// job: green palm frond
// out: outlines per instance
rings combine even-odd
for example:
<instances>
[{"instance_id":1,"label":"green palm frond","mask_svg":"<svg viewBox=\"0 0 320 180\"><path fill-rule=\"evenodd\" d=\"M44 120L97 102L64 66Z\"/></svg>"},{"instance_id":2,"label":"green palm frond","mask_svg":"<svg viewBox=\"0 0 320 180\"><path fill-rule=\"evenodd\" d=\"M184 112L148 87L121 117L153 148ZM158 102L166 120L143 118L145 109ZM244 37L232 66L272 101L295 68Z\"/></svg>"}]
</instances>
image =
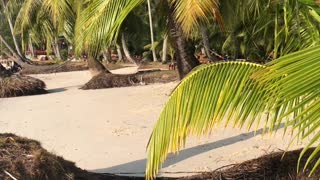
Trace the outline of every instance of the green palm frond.
<instances>
[{"instance_id":1,"label":"green palm frond","mask_svg":"<svg viewBox=\"0 0 320 180\"><path fill-rule=\"evenodd\" d=\"M177 152L185 144L187 135L194 135L199 136L210 133L214 127L222 124L225 126L231 125L249 128L255 124L259 125L260 119L265 118L264 113L268 113L269 115L266 121L271 126L270 131L280 125L275 118L279 114L281 109L286 109L287 104L273 110L266 102L267 97L270 96L264 87L251 78L252 73L265 68L264 66L252 63L236 62L227 62L201 66L192 71L177 87L172 94L161 114L154 129L148 144L148 157L146 173L146 177L149 179L153 177L157 174L158 170L169 152Z\"/></svg>"},{"instance_id":2,"label":"green palm frond","mask_svg":"<svg viewBox=\"0 0 320 180\"><path fill-rule=\"evenodd\" d=\"M78 40L83 43L89 48L89 52L94 55L97 55L103 47L104 48L110 46L114 40L116 40L120 29L122 24L130 12L135 8L141 4L145 0L89 0L87 6L82 13L82 16L76 31L80 32L81 30L82 35L77 37L76 41ZM81 47L84 45L80 45Z\"/></svg>"},{"instance_id":3,"label":"green palm frond","mask_svg":"<svg viewBox=\"0 0 320 180\"><path fill-rule=\"evenodd\" d=\"M50 42L55 38L63 34L70 42L73 35L74 22L75 17L75 13L72 7L81 3L71 0L56 0L52 1L46 0L25 0L22 4L16 19L15 24L15 32L22 35L26 36L34 42L37 43L47 40L48 48L50 48Z\"/></svg>"},{"instance_id":4,"label":"green palm frond","mask_svg":"<svg viewBox=\"0 0 320 180\"><path fill-rule=\"evenodd\" d=\"M15 31L16 33L20 33L29 27L33 23L37 12L39 12L36 10L41 8L41 2L38 0L25 0L21 7L16 20L15 27Z\"/></svg>"},{"instance_id":5,"label":"green palm frond","mask_svg":"<svg viewBox=\"0 0 320 180\"><path fill-rule=\"evenodd\" d=\"M212 16L215 17L220 18L219 7L219 0L200 0L202 1L196 0L169 0L170 4L174 7L175 14L177 21L181 26L183 30L186 34L190 34L195 28L200 26L200 21L209 21L208 17Z\"/></svg>"},{"instance_id":6,"label":"green palm frond","mask_svg":"<svg viewBox=\"0 0 320 180\"><path fill-rule=\"evenodd\" d=\"M248 63L231 62L200 66L190 73L178 86L174 91L161 114L149 141L148 148L148 159L147 163L146 176L150 179L156 175L161 165L169 152L177 152L185 144L187 135L194 135L199 136L210 133L214 126L224 125L225 126L232 125L235 127L245 127L249 129L254 125L258 125L264 121L265 127L270 127L269 132L277 129L281 123L285 123L285 134L290 126L295 139L299 141L312 137L301 157L308 148L313 146L317 147L304 166L307 167L315 160L316 164L311 173L315 171L320 165L320 159L313 159L320 153L320 115L319 111L320 105L320 61L320 45L291 54L282 57L264 66Z\"/></svg>"},{"instance_id":7,"label":"green palm frond","mask_svg":"<svg viewBox=\"0 0 320 180\"><path fill-rule=\"evenodd\" d=\"M313 159L315 154L320 153L320 115L319 111L320 105L320 62L320 46L306 49L278 59L274 61L263 71L259 71L254 74L254 77L259 79L260 83L265 84L265 88L269 91L277 92L277 94L268 98L268 103L276 103L272 106L276 107L280 106L287 102L297 98L301 100L294 105L286 110L288 111L279 117L279 121L286 117L291 117L295 115L291 122L293 126L297 131L296 139L301 140L307 139L311 136L312 138L306 148L307 149L312 146L316 146L316 149L309 159L305 166L306 168ZM265 83L275 78L280 78L280 80L271 84ZM320 166L320 159L318 159L316 165L313 170L314 171ZM304 154L304 151L301 155L301 158Z\"/></svg>"}]
</instances>

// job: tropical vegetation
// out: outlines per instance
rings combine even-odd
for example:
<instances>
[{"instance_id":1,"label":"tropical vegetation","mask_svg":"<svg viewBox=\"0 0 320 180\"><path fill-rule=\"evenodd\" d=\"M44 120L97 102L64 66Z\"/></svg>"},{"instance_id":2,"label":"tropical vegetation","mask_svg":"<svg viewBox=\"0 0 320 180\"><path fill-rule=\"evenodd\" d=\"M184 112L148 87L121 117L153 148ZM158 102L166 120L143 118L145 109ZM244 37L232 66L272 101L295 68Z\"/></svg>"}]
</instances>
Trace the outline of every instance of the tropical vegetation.
<instances>
[{"instance_id":1,"label":"tropical vegetation","mask_svg":"<svg viewBox=\"0 0 320 180\"><path fill-rule=\"evenodd\" d=\"M14 57L21 63L30 62L25 56L26 49L33 49L33 46L45 46L49 54L51 50L57 59L63 59L62 51L59 47L59 38L65 39L68 45L67 53L74 53L78 56L88 54L88 64L93 76L115 78L99 60L101 55L110 61L112 52L117 52L119 61L123 60L123 54L127 60L138 66L142 60L134 56L145 54L143 58L156 60L161 58L164 63L168 61L167 56L176 61L181 82L175 89L161 114L148 143L148 157L146 177L151 180L157 173L169 152L177 152L184 146L187 136L191 134L199 136L210 133L213 127L220 125L251 129L265 122L265 128L272 132L284 122L288 133L291 128L296 140L304 140L311 136L310 144L306 148L317 146L305 166L309 165L313 158L320 152L319 139L319 115L317 111L319 106L319 67L318 59L320 55L320 21L318 1L308 0L285 0L281 1L267 0L223 0L155 0L151 1L137 0L88 0L84 1L68 0L0 0L0 20L7 23L0 24L0 29L1 53ZM195 55L202 51L213 64L201 65ZM220 55L229 55L232 60L243 59L251 62L219 62ZM320 166L320 160L316 160L314 170ZM69 52L71 46L73 52Z\"/></svg>"}]
</instances>

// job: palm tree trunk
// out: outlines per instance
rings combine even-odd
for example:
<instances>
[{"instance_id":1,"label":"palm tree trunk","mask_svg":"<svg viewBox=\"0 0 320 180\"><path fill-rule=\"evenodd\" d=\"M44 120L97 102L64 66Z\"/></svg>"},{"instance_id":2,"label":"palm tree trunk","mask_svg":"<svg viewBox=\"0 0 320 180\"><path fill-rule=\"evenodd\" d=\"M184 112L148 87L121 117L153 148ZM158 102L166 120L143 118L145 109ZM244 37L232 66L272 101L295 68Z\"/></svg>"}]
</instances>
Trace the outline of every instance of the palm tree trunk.
<instances>
[{"instance_id":1,"label":"palm tree trunk","mask_svg":"<svg viewBox=\"0 0 320 180\"><path fill-rule=\"evenodd\" d=\"M29 47L30 53L32 57L35 57L34 50L31 38L29 40Z\"/></svg>"},{"instance_id":2,"label":"palm tree trunk","mask_svg":"<svg viewBox=\"0 0 320 180\"><path fill-rule=\"evenodd\" d=\"M55 55L58 60L62 60L61 53L60 55L60 50L58 40L59 39L55 37L54 44L53 46Z\"/></svg>"},{"instance_id":3,"label":"palm tree trunk","mask_svg":"<svg viewBox=\"0 0 320 180\"><path fill-rule=\"evenodd\" d=\"M0 33L0 40L12 54L14 56L19 57L15 50L10 46L2 36Z\"/></svg>"},{"instance_id":4,"label":"palm tree trunk","mask_svg":"<svg viewBox=\"0 0 320 180\"><path fill-rule=\"evenodd\" d=\"M162 62L163 64L167 63L167 57L168 51L167 53L168 49L168 37L167 35L164 39L163 43L162 54Z\"/></svg>"},{"instance_id":5,"label":"palm tree trunk","mask_svg":"<svg viewBox=\"0 0 320 180\"><path fill-rule=\"evenodd\" d=\"M153 61L156 62L157 60L157 58L155 50L153 46L154 46L154 41L153 26L152 15L151 11L151 7L150 0L147 0L148 5L149 21L150 29L151 41L152 53L153 57Z\"/></svg>"},{"instance_id":6,"label":"palm tree trunk","mask_svg":"<svg viewBox=\"0 0 320 180\"><path fill-rule=\"evenodd\" d=\"M109 48L107 48L103 54L104 58L108 64L112 62L111 49Z\"/></svg>"},{"instance_id":7,"label":"palm tree trunk","mask_svg":"<svg viewBox=\"0 0 320 180\"><path fill-rule=\"evenodd\" d=\"M118 62L119 62L123 60L123 55L121 49L122 48L118 45L116 45L118 57Z\"/></svg>"},{"instance_id":8,"label":"palm tree trunk","mask_svg":"<svg viewBox=\"0 0 320 180\"><path fill-rule=\"evenodd\" d=\"M14 56L14 61L15 61L20 65L23 67L27 67L25 66L30 65L26 63L26 59L23 58L19 56L16 52L5 40L2 36L1 34L0 36L0 40L7 48L12 54L13 58Z\"/></svg>"},{"instance_id":9,"label":"palm tree trunk","mask_svg":"<svg viewBox=\"0 0 320 180\"><path fill-rule=\"evenodd\" d=\"M102 64L95 58L91 56L89 56L88 60L88 64L89 70L92 76L95 76L101 73L110 73L104 66L103 64Z\"/></svg>"},{"instance_id":10,"label":"palm tree trunk","mask_svg":"<svg viewBox=\"0 0 320 180\"><path fill-rule=\"evenodd\" d=\"M187 39L184 35L182 30L180 26L175 20L174 14L174 10L171 5L171 8L169 8L168 20L169 20L170 35L174 42L173 41L173 46L176 52L175 54L175 58L177 63L177 67L179 74L179 78L182 79L189 73L192 69L200 64L199 62L194 55L194 46Z\"/></svg>"},{"instance_id":11,"label":"palm tree trunk","mask_svg":"<svg viewBox=\"0 0 320 180\"><path fill-rule=\"evenodd\" d=\"M107 50L107 60L110 62L108 63L112 63L112 52L110 46Z\"/></svg>"},{"instance_id":12,"label":"palm tree trunk","mask_svg":"<svg viewBox=\"0 0 320 180\"><path fill-rule=\"evenodd\" d=\"M209 36L208 29L203 25L200 26L202 38L205 51L205 53L206 57L210 59L211 61L216 60L211 54L210 51L211 47L210 49L210 45Z\"/></svg>"},{"instance_id":13,"label":"palm tree trunk","mask_svg":"<svg viewBox=\"0 0 320 180\"><path fill-rule=\"evenodd\" d=\"M137 65L136 61L133 59L128 48L126 40L124 33L122 33L121 37L122 47L127 60L136 65Z\"/></svg>"}]
</instances>

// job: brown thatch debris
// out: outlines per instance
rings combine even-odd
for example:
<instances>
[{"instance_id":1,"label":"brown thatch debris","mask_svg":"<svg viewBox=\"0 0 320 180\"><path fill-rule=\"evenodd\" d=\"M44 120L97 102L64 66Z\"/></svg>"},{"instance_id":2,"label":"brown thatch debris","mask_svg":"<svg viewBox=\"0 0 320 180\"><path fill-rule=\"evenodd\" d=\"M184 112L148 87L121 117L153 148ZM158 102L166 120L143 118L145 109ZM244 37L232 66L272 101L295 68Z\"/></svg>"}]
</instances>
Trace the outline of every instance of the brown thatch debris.
<instances>
[{"instance_id":1,"label":"brown thatch debris","mask_svg":"<svg viewBox=\"0 0 320 180\"><path fill-rule=\"evenodd\" d=\"M72 179L73 175L69 169L75 168L74 164L70 162L66 161L59 157L50 154L45 150L41 147L39 142L23 138L18 137L12 134L0 134L0 179L6 180L10 180L8 173L17 179L31 180L35 179L52 180L63 180Z\"/></svg>"},{"instance_id":2,"label":"brown thatch debris","mask_svg":"<svg viewBox=\"0 0 320 180\"><path fill-rule=\"evenodd\" d=\"M8 77L12 75L12 73L8 70L0 63L0 78Z\"/></svg>"},{"instance_id":3,"label":"brown thatch debris","mask_svg":"<svg viewBox=\"0 0 320 180\"><path fill-rule=\"evenodd\" d=\"M98 75L93 77L89 82L84 85L81 89L85 90L94 89L100 89L106 88L123 87L132 86L140 81L134 76L136 75L120 75L108 73L101 73Z\"/></svg>"},{"instance_id":4,"label":"brown thatch debris","mask_svg":"<svg viewBox=\"0 0 320 180\"><path fill-rule=\"evenodd\" d=\"M135 74L125 75L120 75L108 73L102 73L92 78L89 82L84 85L81 89L85 90L94 89L101 89L108 88L121 87L125 87L141 85L156 83L165 83L174 81L178 80L178 77L177 72L173 71L147 70L149 71L139 71L139 72Z\"/></svg>"},{"instance_id":5,"label":"brown thatch debris","mask_svg":"<svg viewBox=\"0 0 320 180\"><path fill-rule=\"evenodd\" d=\"M12 134L0 134L0 180L12 180L11 176L17 179L22 180L144 180L144 177L136 177L120 176L109 174L101 174L91 173L86 171L79 168L72 162L65 160L61 157L52 154L42 148L39 142L30 139L22 138Z\"/></svg>"},{"instance_id":6,"label":"brown thatch debris","mask_svg":"<svg viewBox=\"0 0 320 180\"><path fill-rule=\"evenodd\" d=\"M61 157L52 154L42 148L39 142L30 139L22 138L12 134L0 134L0 180L11 180L11 176L17 179L30 180L144 180L144 177L137 177L119 176L111 174L100 174L88 172L79 168L72 162L65 160ZM310 169L305 172L297 173L296 164L298 160L301 150L297 150L295 151L287 152L282 160L283 152L274 153L252 160L240 164L234 165L230 168L226 169L221 169L199 175L188 177L184 177L179 179L194 180L200 179L213 180L260 180L318 180L320 177L320 168L315 172L313 176L309 177L308 176ZM315 149L310 149L302 160L303 165L306 161L308 156ZM174 179L172 178L158 178L164 180ZM318 160L319 156L314 159Z\"/></svg>"},{"instance_id":7,"label":"brown thatch debris","mask_svg":"<svg viewBox=\"0 0 320 180\"><path fill-rule=\"evenodd\" d=\"M270 180L320 180L320 167L310 178L309 174L312 168L315 163L320 157L315 157L315 161L311 163L312 165L305 171L299 168L299 173L297 173L297 164L301 150L293 151L287 152L283 158L281 157L285 154L282 152L278 152L263 156L259 158L252 160L247 161L240 164L234 165L230 168L226 169L220 169L215 171L202 174L190 177L181 178L181 179L194 180L200 179L221 180ZM305 156L302 159L301 163L303 167L307 160L308 156L312 153L314 149L309 149Z\"/></svg>"},{"instance_id":8,"label":"brown thatch debris","mask_svg":"<svg viewBox=\"0 0 320 180\"><path fill-rule=\"evenodd\" d=\"M0 98L11 97L23 96L30 95L34 95L47 93L46 89L45 91L46 86L44 82L38 79L32 77L19 75L13 75L8 77L0 78Z\"/></svg>"}]
</instances>

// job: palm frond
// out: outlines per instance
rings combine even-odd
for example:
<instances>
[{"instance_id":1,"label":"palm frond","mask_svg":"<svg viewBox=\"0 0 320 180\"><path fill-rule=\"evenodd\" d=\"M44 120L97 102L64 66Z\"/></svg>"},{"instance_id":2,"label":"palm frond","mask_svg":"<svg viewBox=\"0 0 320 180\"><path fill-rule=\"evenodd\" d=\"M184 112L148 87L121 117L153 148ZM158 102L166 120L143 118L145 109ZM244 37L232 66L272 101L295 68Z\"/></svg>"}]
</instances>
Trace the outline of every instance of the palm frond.
<instances>
[{"instance_id":1,"label":"palm frond","mask_svg":"<svg viewBox=\"0 0 320 180\"><path fill-rule=\"evenodd\" d=\"M174 91L159 118L149 141L148 148L148 157L146 173L147 178L152 179L157 173L169 152L177 152L185 144L187 135L191 135L202 136L200 135L211 133L213 127L222 124L226 126L230 124L239 127L245 127L249 129L254 125L259 125L263 119L266 127L269 127L269 132L273 131L279 127L281 123L285 122L285 134L287 131L288 127L292 127L292 132L296 140L300 141L312 137L304 152L301 154L301 158L308 148L313 146L317 147L306 163L305 168L316 160L312 173L320 166L320 159L314 159L320 151L320 115L319 111L320 105L320 62L320 45L291 54L282 57L264 66L248 63L230 62L201 66L190 73L178 86Z\"/></svg>"},{"instance_id":2,"label":"palm frond","mask_svg":"<svg viewBox=\"0 0 320 180\"><path fill-rule=\"evenodd\" d=\"M217 17L217 19L220 19L219 6L219 1L217 0L182 0L184 1L178 0L169 0L170 4L174 7L175 14L177 21L181 26L183 30L187 35L191 33L195 28L200 26L200 21L208 21L210 16Z\"/></svg>"},{"instance_id":3,"label":"palm frond","mask_svg":"<svg viewBox=\"0 0 320 180\"><path fill-rule=\"evenodd\" d=\"M299 99L299 101L287 109L286 112L279 116L279 122L284 118L294 116L290 122L297 131L296 140L306 140L311 136L312 138L305 149L306 150L310 147L315 146L317 147L309 159L305 166L306 167L311 164L315 154L319 153L320 145L319 138L320 140L320 115L319 111L320 105L320 76L319 78L320 70L320 46L306 49L280 58L270 63L265 70L256 72L252 77L259 79L260 83L264 84L266 90L272 94L272 92L278 92L266 100L270 103L274 103L272 106L276 108L294 99ZM318 159L316 165L313 170L314 171L320 166L320 159ZM266 83L275 78L280 80L271 84ZM305 150L301 155L301 158L304 154Z\"/></svg>"},{"instance_id":4,"label":"palm frond","mask_svg":"<svg viewBox=\"0 0 320 180\"><path fill-rule=\"evenodd\" d=\"M230 125L251 128L256 122L258 126L261 119L264 118L263 113L270 113L268 117L273 118L279 113L280 109L272 110L265 101L269 95L267 91L264 91L264 87L251 78L252 73L265 68L264 66L252 63L236 62L227 62L201 66L194 70L179 84L170 97L155 126L148 145L148 157L146 173L147 179L151 179L156 176L158 170L169 152L177 152L185 144L187 135L194 135L199 136L210 133L214 126L224 124L225 126ZM274 120L270 121L271 130L280 125Z\"/></svg>"},{"instance_id":5,"label":"palm frond","mask_svg":"<svg viewBox=\"0 0 320 180\"><path fill-rule=\"evenodd\" d=\"M80 42L84 42L86 47L87 46L90 53L94 55L98 54L102 48L108 47L117 37L122 24L127 16L133 9L141 4L145 0L89 0L86 8L82 13L81 21L79 23L77 31L82 31L82 35L78 37Z\"/></svg>"}]
</instances>

